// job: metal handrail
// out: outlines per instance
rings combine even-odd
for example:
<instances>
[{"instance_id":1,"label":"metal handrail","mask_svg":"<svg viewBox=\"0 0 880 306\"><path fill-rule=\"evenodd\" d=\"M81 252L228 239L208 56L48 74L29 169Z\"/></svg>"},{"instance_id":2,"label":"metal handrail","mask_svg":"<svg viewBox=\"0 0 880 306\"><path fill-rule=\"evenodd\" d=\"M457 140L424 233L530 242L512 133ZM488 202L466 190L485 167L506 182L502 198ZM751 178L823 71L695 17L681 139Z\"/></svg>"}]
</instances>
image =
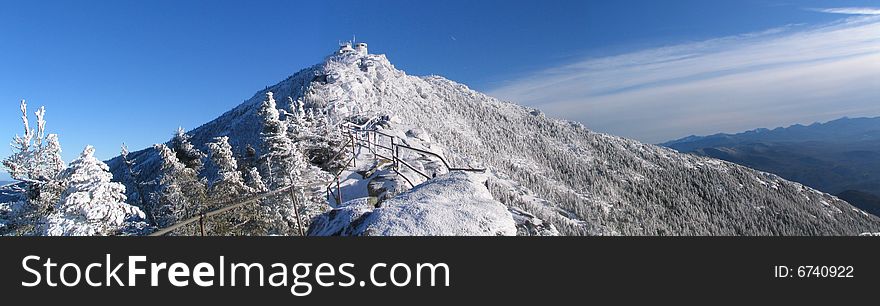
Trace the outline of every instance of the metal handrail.
<instances>
[{"instance_id":1,"label":"metal handrail","mask_svg":"<svg viewBox=\"0 0 880 306\"><path fill-rule=\"evenodd\" d=\"M360 149L365 147L375 156L390 160L394 163L393 171L398 175L405 179L410 186L414 187L413 182L407 177L400 172L397 165L401 164L405 166L426 179L430 179L431 177L402 159L398 156L400 148L406 149L426 155L435 157L441 161L447 172L452 171L486 172L486 168L462 168L450 166L444 157L436 153L429 151L416 148L403 144L397 136L392 135L382 132L370 125L379 118L375 116L360 125L350 122L346 122L341 125L347 128L344 132L348 139L336 154L324 166L335 160L351 145L351 156L345 164L334 176L334 180L329 183L325 188L328 197L333 197L337 205L342 204L340 180L340 176L351 164L355 163L358 154L355 150L355 145ZM369 137L369 133L385 136L390 139L390 147L383 145L378 140L378 136ZM391 158L382 155L377 152L376 148L381 148L391 151ZM362 139L360 134L364 132L368 133L367 140ZM333 184L336 184L337 190L335 196L332 190Z\"/></svg>"},{"instance_id":2,"label":"metal handrail","mask_svg":"<svg viewBox=\"0 0 880 306\"><path fill-rule=\"evenodd\" d=\"M406 166L410 169L419 174L427 179L430 179L431 177L417 169L412 166L406 162L401 159L397 158L400 163Z\"/></svg>"},{"instance_id":3,"label":"metal handrail","mask_svg":"<svg viewBox=\"0 0 880 306\"><path fill-rule=\"evenodd\" d=\"M352 127L350 128L364 129L368 126L375 121L376 121L380 118L377 116L373 116L365 122L364 123L359 125L349 121L344 122L343 125L348 126Z\"/></svg>"},{"instance_id":4,"label":"metal handrail","mask_svg":"<svg viewBox=\"0 0 880 306\"><path fill-rule=\"evenodd\" d=\"M352 139L349 137L346 141L334 155L333 157L326 162L325 161L324 167L328 166L332 161L339 157L347 148L350 143L351 143Z\"/></svg>"},{"instance_id":5,"label":"metal handrail","mask_svg":"<svg viewBox=\"0 0 880 306\"><path fill-rule=\"evenodd\" d=\"M253 202L291 190L295 185L291 185L272 191L263 193L245 200L207 212L198 215L184 220L150 234L148 236L163 236L171 232L184 226L195 222L204 220L205 218L220 214L229 210L234 209ZM227 203L235 203L236 199L232 201L216 201L210 204Z\"/></svg>"},{"instance_id":6,"label":"metal handrail","mask_svg":"<svg viewBox=\"0 0 880 306\"><path fill-rule=\"evenodd\" d=\"M413 188L415 186L409 178L408 178L396 169L392 169L396 174L404 179L410 186L410 188Z\"/></svg>"},{"instance_id":7,"label":"metal handrail","mask_svg":"<svg viewBox=\"0 0 880 306\"><path fill-rule=\"evenodd\" d=\"M339 185L340 176L352 162L356 157L356 155L352 154L352 157L347 160L345 164L334 176L335 179L328 184L325 188L328 194L328 196L333 194L332 187L334 183L337 185L337 193L334 198L338 206L342 201L340 188Z\"/></svg>"},{"instance_id":8,"label":"metal handrail","mask_svg":"<svg viewBox=\"0 0 880 306\"><path fill-rule=\"evenodd\" d=\"M439 159L447 169L447 171L459 171L480 172L484 172L487 170L484 168L462 168L454 167L450 166L448 162L440 155L436 153L429 151L416 148L406 145L398 143L396 147L407 149L421 153L433 156ZM400 139L396 136L390 135L377 130L378 129L371 129L369 130L364 130L367 132L371 132L386 136L391 138ZM389 150L394 150L393 148L389 148L377 143L373 144Z\"/></svg>"}]
</instances>

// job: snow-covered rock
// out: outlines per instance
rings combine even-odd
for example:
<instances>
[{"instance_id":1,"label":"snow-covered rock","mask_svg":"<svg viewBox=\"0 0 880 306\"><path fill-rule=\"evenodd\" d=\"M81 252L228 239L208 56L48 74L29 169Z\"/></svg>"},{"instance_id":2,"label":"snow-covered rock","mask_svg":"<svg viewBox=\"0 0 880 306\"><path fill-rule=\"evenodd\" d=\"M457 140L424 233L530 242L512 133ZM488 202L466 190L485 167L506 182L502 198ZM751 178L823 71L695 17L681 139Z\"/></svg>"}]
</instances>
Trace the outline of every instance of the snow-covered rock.
<instances>
[{"instance_id":1,"label":"snow-covered rock","mask_svg":"<svg viewBox=\"0 0 880 306\"><path fill-rule=\"evenodd\" d=\"M370 201L367 197L350 200L337 207L321 215L316 216L311 223L307 235L312 236L355 236L359 234L359 225L364 221L363 217L376 209L375 204Z\"/></svg>"},{"instance_id":2,"label":"snow-covered rock","mask_svg":"<svg viewBox=\"0 0 880 306\"><path fill-rule=\"evenodd\" d=\"M517 230L517 235L522 236L557 236L560 234L554 225L550 224L519 208L511 207L510 210L516 224Z\"/></svg>"},{"instance_id":3,"label":"snow-covered rock","mask_svg":"<svg viewBox=\"0 0 880 306\"><path fill-rule=\"evenodd\" d=\"M368 200L360 199L351 201L344 206L326 213L313 221L309 234L319 236L330 235L375 236L436 236L440 235L471 236L516 236L517 230L513 217L505 205L495 200L484 185L486 178L478 174L455 171L434 178L408 191L381 203L379 208L375 208Z\"/></svg>"}]
</instances>

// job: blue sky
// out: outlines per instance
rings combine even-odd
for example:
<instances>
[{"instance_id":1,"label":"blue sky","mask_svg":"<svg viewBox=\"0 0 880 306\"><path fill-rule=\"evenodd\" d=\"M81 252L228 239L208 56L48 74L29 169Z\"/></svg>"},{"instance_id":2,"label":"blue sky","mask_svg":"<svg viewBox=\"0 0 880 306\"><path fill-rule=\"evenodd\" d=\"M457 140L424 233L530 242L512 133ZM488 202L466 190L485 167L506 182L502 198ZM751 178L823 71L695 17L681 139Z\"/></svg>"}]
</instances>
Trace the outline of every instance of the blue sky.
<instances>
[{"instance_id":1,"label":"blue sky","mask_svg":"<svg viewBox=\"0 0 880 306\"><path fill-rule=\"evenodd\" d=\"M86 144L94 145L100 158L107 159L117 154L122 141L134 150L167 140L179 125L190 130L230 109L260 89L317 62L352 35L370 44L371 53L385 53L397 67L415 75L438 74L515 102L544 108L551 115L584 122L591 129L653 142L684 136L824 120L845 115L880 115L876 105L880 84L864 81L878 75L877 65L864 65L876 52L877 40L840 38L878 34L870 8L880 6L874 1L388 1L10 1L0 2L0 103L0 137L21 133L18 110L19 99L27 99L32 111L45 104L48 132L59 133L66 161L71 161ZM806 87L823 89L801 108L814 111L791 112L789 105L756 115L749 112ZM736 97L750 83L733 77L756 79L754 73L771 78L762 82L784 82L783 88ZM820 46L800 53L819 55L800 59L794 64L784 59L792 56L776 48L808 47L817 39L838 47ZM816 82L832 81L848 87L834 90L794 79ZM707 67L726 60L724 69ZM854 48L865 51L859 54L842 54ZM768 54L777 60L756 61ZM768 77L763 75L766 67L774 67ZM699 90L716 90L713 96Z\"/></svg>"}]
</instances>

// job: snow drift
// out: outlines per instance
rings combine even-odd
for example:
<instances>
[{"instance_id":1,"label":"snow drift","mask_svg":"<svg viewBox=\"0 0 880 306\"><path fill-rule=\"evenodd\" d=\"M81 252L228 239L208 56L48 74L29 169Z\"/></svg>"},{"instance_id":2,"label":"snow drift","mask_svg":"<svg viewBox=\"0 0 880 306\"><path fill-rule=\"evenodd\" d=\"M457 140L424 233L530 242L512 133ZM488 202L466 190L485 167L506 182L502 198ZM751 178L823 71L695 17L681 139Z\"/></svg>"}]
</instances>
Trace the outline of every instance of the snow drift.
<instances>
[{"instance_id":1,"label":"snow drift","mask_svg":"<svg viewBox=\"0 0 880 306\"><path fill-rule=\"evenodd\" d=\"M494 199L484 184L486 178L479 175L462 172L451 172L428 181L410 190L385 201L377 208L363 198L350 201L342 206L316 218L311 225L309 234L317 236L337 235L352 236L479 236L516 235L517 231L513 218L505 205Z\"/></svg>"}]
</instances>

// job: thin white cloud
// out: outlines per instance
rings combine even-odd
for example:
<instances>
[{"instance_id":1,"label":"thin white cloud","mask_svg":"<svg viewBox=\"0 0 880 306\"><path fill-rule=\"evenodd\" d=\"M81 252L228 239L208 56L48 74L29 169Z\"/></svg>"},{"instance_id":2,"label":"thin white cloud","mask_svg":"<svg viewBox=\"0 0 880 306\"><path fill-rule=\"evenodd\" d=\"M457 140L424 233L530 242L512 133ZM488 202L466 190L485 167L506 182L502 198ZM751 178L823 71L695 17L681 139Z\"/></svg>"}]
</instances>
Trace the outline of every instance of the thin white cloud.
<instances>
[{"instance_id":1,"label":"thin white cloud","mask_svg":"<svg viewBox=\"0 0 880 306\"><path fill-rule=\"evenodd\" d=\"M554 116L580 121L596 130L654 143L692 134L708 134L834 119L841 116L880 115L880 16L861 16L817 27L791 26L755 33L639 51L615 56L588 59L538 72L513 81L488 93L499 98L537 107Z\"/></svg>"},{"instance_id":2,"label":"thin white cloud","mask_svg":"<svg viewBox=\"0 0 880 306\"><path fill-rule=\"evenodd\" d=\"M814 8L809 10L819 12L835 14L860 15L880 15L880 8L866 7L844 7L840 8Z\"/></svg>"}]
</instances>

